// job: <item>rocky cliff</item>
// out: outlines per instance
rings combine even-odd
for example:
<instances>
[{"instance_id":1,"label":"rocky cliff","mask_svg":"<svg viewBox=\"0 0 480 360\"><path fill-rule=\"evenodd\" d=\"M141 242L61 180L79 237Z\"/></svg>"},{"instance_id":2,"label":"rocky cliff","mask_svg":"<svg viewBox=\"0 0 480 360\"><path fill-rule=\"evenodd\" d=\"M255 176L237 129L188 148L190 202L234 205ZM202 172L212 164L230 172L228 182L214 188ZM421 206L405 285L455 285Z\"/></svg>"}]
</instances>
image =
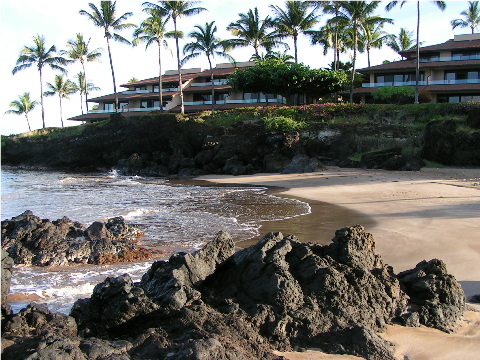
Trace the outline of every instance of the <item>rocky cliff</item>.
<instances>
[{"instance_id":1,"label":"rocky cliff","mask_svg":"<svg viewBox=\"0 0 480 360\"><path fill-rule=\"evenodd\" d=\"M285 133L267 131L262 120L243 121L226 128L190 121L178 121L173 114L155 115L113 119L106 123L85 126L74 135L55 136L50 138L46 135L5 139L2 148L2 163L6 165L57 168L72 171L95 171L115 168L126 174L150 176L165 176L172 175L195 176L203 174L230 174L237 175L261 172L308 172L323 168L323 164L352 167L381 168L396 170L419 170L424 164L416 158L404 157L402 147L409 147L410 152L422 150L425 137L424 158L442 163L445 149L458 149L454 157L445 158L449 165L476 165L474 159L479 159L472 153L478 133L459 135L454 131L439 130L433 133L433 127L428 128L430 132L424 136L423 132L405 124L374 121L370 123L339 124L321 123L312 124L309 129L299 132ZM355 154L365 153L379 149L392 149L377 155L370 156L359 163L348 159ZM437 132L444 132L442 137L436 136Z\"/></svg>"},{"instance_id":2,"label":"rocky cliff","mask_svg":"<svg viewBox=\"0 0 480 360\"><path fill-rule=\"evenodd\" d=\"M292 235L284 236L280 233L268 233L255 246L235 252L235 245L229 234L222 232L200 250L192 254L176 253L169 260L154 263L139 283L133 283L128 275L107 279L96 286L90 299L76 301L70 316L52 313L39 305L32 305L2 322L4 328L2 337L3 359L169 359L275 359L272 349L289 350L313 346L329 353L345 353L378 360L393 359L393 346L378 335L387 324L398 323L408 326L424 325L451 332L464 312L465 301L462 289L440 260L423 261L416 268L397 275L375 252L375 243L372 235L365 232L361 225L338 230L329 246L301 243Z\"/></svg>"}]
</instances>

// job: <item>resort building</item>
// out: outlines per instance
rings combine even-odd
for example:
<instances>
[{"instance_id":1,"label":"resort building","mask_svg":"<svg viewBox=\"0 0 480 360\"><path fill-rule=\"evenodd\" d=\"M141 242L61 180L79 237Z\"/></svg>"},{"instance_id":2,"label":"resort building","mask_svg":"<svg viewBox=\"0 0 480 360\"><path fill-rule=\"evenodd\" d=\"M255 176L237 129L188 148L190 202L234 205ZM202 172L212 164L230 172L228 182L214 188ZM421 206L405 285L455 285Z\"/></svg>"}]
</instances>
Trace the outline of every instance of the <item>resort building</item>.
<instances>
[{"instance_id":1,"label":"resort building","mask_svg":"<svg viewBox=\"0 0 480 360\"><path fill-rule=\"evenodd\" d=\"M455 35L453 39L449 40L444 43L420 48L420 61L419 90L428 92L432 98L431 103L444 103L480 101L480 34L469 34L467 35ZM416 63L417 59L416 50L410 50L400 53L405 60L387 63L357 70L368 78L369 82L362 84L361 88L354 89L354 97L356 101L367 103L372 101L371 93L382 86L415 86Z\"/></svg>"},{"instance_id":2,"label":"resort building","mask_svg":"<svg viewBox=\"0 0 480 360\"><path fill-rule=\"evenodd\" d=\"M274 94L252 93L246 93L233 91L231 86L227 84L227 76L233 73L236 68L244 68L254 66L254 62L233 63L219 64L213 69L214 80L211 84L211 74L209 69L203 70L199 68L187 69L182 69L182 87L184 98L184 112L193 112L212 109L212 84L214 89L214 105L216 110L224 110L242 107L264 106L268 104L277 105L287 103L285 98ZM178 75L178 70L171 70L162 75L162 109L160 108L159 89L159 77L142 80L122 85L126 90L118 93L119 105L119 112L126 116L163 110L170 112L180 112L181 108ZM108 119L111 113L115 113L115 93L94 98L87 101L98 104L98 109L88 111L88 113L70 118L69 120L92 122Z\"/></svg>"}]
</instances>

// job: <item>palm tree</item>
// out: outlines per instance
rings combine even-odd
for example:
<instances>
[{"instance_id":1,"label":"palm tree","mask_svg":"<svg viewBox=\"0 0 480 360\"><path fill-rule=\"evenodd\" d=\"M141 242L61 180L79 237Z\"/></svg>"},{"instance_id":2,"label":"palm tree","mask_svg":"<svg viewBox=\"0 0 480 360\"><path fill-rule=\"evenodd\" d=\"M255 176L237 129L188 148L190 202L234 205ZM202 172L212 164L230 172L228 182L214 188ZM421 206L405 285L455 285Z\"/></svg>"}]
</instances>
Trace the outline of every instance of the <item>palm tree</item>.
<instances>
[{"instance_id":1,"label":"palm tree","mask_svg":"<svg viewBox=\"0 0 480 360\"><path fill-rule=\"evenodd\" d=\"M60 110L60 116L62 127L64 127L63 121L62 104L62 99L68 99L70 94L77 92L77 87L72 81L64 79L63 75L56 75L53 84L47 83L46 85L49 91L45 91L44 96L52 96L58 94L59 98Z\"/></svg>"},{"instance_id":2,"label":"palm tree","mask_svg":"<svg viewBox=\"0 0 480 360\"><path fill-rule=\"evenodd\" d=\"M163 110L163 98L162 75L161 52L162 45L167 49L167 41L163 38L173 38L175 33L166 31L166 25L170 17L158 9L150 8L146 8L143 10L151 15L142 22L138 28L134 32L134 39L132 43L135 47L141 42L146 42L146 49L153 43L157 44L158 48L159 79L159 99L160 109Z\"/></svg>"},{"instance_id":3,"label":"palm tree","mask_svg":"<svg viewBox=\"0 0 480 360\"><path fill-rule=\"evenodd\" d=\"M416 81L415 90L415 96L414 103L417 104L419 103L419 84L420 70L419 72L420 64L420 43L419 39L420 19L420 2L421 1L417 0L417 26L416 47L417 53L416 70L416 74L415 83ZM446 7L445 1L432 1L437 7L443 11ZM395 7L399 2L399 1L391 1L386 5L385 10L389 11ZM402 7L407 2L405 1L401 1L399 6Z\"/></svg>"},{"instance_id":4,"label":"palm tree","mask_svg":"<svg viewBox=\"0 0 480 360\"><path fill-rule=\"evenodd\" d=\"M186 17L196 15L203 11L207 9L200 7L194 7L196 1L159 1L161 5L157 5L147 2L143 3L142 5L149 7L158 9L168 16L170 16L173 22L174 26L174 34L176 45L177 65L179 80L179 89L181 105L181 113L184 114L184 105L182 84L181 69L181 64L179 43L178 39L182 37L182 32L177 30L177 20L182 17Z\"/></svg>"},{"instance_id":5,"label":"palm tree","mask_svg":"<svg viewBox=\"0 0 480 360\"><path fill-rule=\"evenodd\" d=\"M19 95L17 100L10 102L9 106L16 109L7 110L4 114L15 114L19 115L24 114L27 121L29 132L31 129L28 117L28 113L34 109L39 103L38 101L30 99L30 93L26 91L23 95Z\"/></svg>"},{"instance_id":6,"label":"palm tree","mask_svg":"<svg viewBox=\"0 0 480 360\"><path fill-rule=\"evenodd\" d=\"M212 113L214 113L215 105L214 82L212 62L211 60L216 56L224 57L228 59L232 62L235 60L228 54L226 52L228 48L228 44L218 39L215 35L217 28L213 21L209 23L205 23L205 27L197 25L194 27L198 30L193 31L188 35L196 41L185 44L183 51L184 54L190 53L183 59L182 63L200 56L202 53L206 55L209 63L212 91L211 95L212 97Z\"/></svg>"},{"instance_id":7,"label":"palm tree","mask_svg":"<svg viewBox=\"0 0 480 360\"><path fill-rule=\"evenodd\" d=\"M369 24L364 27L364 30L361 35L363 42L364 40L365 49L367 52L368 67L372 66L371 65L370 56L370 50L373 48L381 49L384 44L391 39L391 35L382 30L383 26L383 23L378 23L376 24Z\"/></svg>"},{"instance_id":8,"label":"palm tree","mask_svg":"<svg viewBox=\"0 0 480 360\"><path fill-rule=\"evenodd\" d=\"M85 62L99 61L101 54L101 49L97 48L98 49L89 50L90 38L86 43L82 34L78 33L77 32L75 40L68 40L67 45L68 50L64 52L70 59L76 61L77 59L81 63L83 71L84 77L86 77ZM80 94L85 94L85 100L86 110L88 113L88 92L86 89L82 89ZM86 87L87 83L82 82ZM82 115L83 113L83 107L82 109Z\"/></svg>"},{"instance_id":9,"label":"palm tree","mask_svg":"<svg viewBox=\"0 0 480 360\"><path fill-rule=\"evenodd\" d=\"M286 37L291 36L294 42L294 51L295 63L298 63L298 59L297 40L299 35L308 31L317 23L320 15L316 15L317 7L313 7L311 12L312 4L310 1L286 1L285 5L286 9L285 10L276 5L270 5L270 7L273 11L276 17L273 20L278 30L279 34Z\"/></svg>"},{"instance_id":10,"label":"palm tree","mask_svg":"<svg viewBox=\"0 0 480 360\"><path fill-rule=\"evenodd\" d=\"M410 50L414 49L416 47L416 43L413 35L413 31L409 31L405 28L401 28L398 35L392 34L390 36L390 40L387 44L391 49L395 51L401 55L402 59L404 58L402 54L403 51Z\"/></svg>"},{"instance_id":11,"label":"palm tree","mask_svg":"<svg viewBox=\"0 0 480 360\"><path fill-rule=\"evenodd\" d=\"M352 70L350 82L350 95L349 102L353 103L353 90L356 68L356 61L357 51L359 48L359 34L360 30L365 31L365 27L386 23L392 23L392 20L378 16L373 16L372 13L379 6L380 1L364 2L366 1L342 1L338 14L330 21L333 23L343 27L346 29L350 28L353 33L353 42L352 46L353 50L352 66Z\"/></svg>"},{"instance_id":12,"label":"palm tree","mask_svg":"<svg viewBox=\"0 0 480 360\"><path fill-rule=\"evenodd\" d=\"M333 46L329 46L334 49L334 63L335 65L333 69L335 71L339 71L339 58L340 52L344 52L344 47L341 42L342 34L342 29L336 24L329 25L328 21L327 24L320 30L324 33L318 35L328 35ZM323 12L330 15L337 16L340 10L341 5L341 1L329 1L325 2L318 2L318 6L323 8ZM327 50L324 46L324 56Z\"/></svg>"},{"instance_id":13,"label":"palm tree","mask_svg":"<svg viewBox=\"0 0 480 360\"><path fill-rule=\"evenodd\" d=\"M80 95L81 105L81 110L82 114L84 114L83 109L83 95L87 96L90 92L91 91L96 91L101 89L93 84L93 83L86 81L85 74L82 72L77 72L76 77L77 83L75 84L76 88ZM87 111L88 113L88 109L87 107Z\"/></svg>"},{"instance_id":14,"label":"palm tree","mask_svg":"<svg viewBox=\"0 0 480 360\"><path fill-rule=\"evenodd\" d=\"M259 48L263 47L268 52L274 47L281 45L288 49L288 45L280 41L278 32L274 28L274 24L270 16L268 16L264 19L260 20L257 6L252 12L252 8L246 13L239 13L239 19L236 21L229 24L227 28L238 39L233 39L227 40L233 48L238 47L243 47L252 46L254 49L254 55L251 57L259 57Z\"/></svg>"},{"instance_id":15,"label":"palm tree","mask_svg":"<svg viewBox=\"0 0 480 360\"><path fill-rule=\"evenodd\" d=\"M19 71L30 67L35 64L39 72L41 97L42 120L43 128L45 128L44 103L43 100L43 76L42 71L44 66L47 65L54 70L64 73L68 72L63 68L68 62L67 60L57 54L55 44L48 48L45 43L45 37L38 35L33 37L34 45L32 46L26 46L21 50L20 55L17 60L16 65L12 71L12 75Z\"/></svg>"},{"instance_id":16,"label":"palm tree","mask_svg":"<svg viewBox=\"0 0 480 360\"><path fill-rule=\"evenodd\" d=\"M91 20L96 27L104 28L104 37L106 38L110 64L115 98L115 108L117 113L119 109L118 104L118 97L111 51L110 42L110 38L123 43L130 44L130 42L115 31L123 30L123 29L135 27L137 25L130 23L124 23L125 20L133 14L130 11L118 17L116 11L116 1L113 2L109 1L100 1L100 9L92 3L89 3L89 6L92 10L92 14L84 10L80 10L79 13L86 16Z\"/></svg>"},{"instance_id":17,"label":"palm tree","mask_svg":"<svg viewBox=\"0 0 480 360\"><path fill-rule=\"evenodd\" d=\"M479 1L468 1L469 5L468 9L461 12L460 15L464 15L464 19L455 19L451 21L452 30L458 27L470 27L473 35L475 29L479 27L480 19L480 12Z\"/></svg>"}]
</instances>

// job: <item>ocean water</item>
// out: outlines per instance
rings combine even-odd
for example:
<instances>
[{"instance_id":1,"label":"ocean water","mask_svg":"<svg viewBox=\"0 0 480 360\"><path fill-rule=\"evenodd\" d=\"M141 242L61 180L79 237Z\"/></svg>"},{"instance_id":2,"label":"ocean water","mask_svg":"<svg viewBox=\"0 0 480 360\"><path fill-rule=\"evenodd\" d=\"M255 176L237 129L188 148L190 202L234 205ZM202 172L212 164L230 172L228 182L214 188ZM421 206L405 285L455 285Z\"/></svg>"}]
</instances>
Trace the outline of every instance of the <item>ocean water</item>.
<instances>
[{"instance_id":1,"label":"ocean water","mask_svg":"<svg viewBox=\"0 0 480 360\"><path fill-rule=\"evenodd\" d=\"M213 238L218 231L227 230L237 242L258 237L263 223L287 219L309 214L311 210L309 204L293 199L287 199L269 194L266 188L254 187L226 186L221 187L190 181L169 181L165 179L121 176L114 172L103 174L72 174L61 172L2 169L1 220L9 219L30 209L37 217L55 220L66 216L87 225L98 220L104 221L113 216L122 216L128 221L138 226L145 234L140 243L146 247L176 251L194 251ZM153 261L104 266L86 265L50 269L33 267L15 267L12 278L9 301L15 313L32 301L46 304L52 311L69 312L75 300L90 296L95 285L109 276L116 276L127 273L137 282L151 265Z\"/></svg>"}]
</instances>

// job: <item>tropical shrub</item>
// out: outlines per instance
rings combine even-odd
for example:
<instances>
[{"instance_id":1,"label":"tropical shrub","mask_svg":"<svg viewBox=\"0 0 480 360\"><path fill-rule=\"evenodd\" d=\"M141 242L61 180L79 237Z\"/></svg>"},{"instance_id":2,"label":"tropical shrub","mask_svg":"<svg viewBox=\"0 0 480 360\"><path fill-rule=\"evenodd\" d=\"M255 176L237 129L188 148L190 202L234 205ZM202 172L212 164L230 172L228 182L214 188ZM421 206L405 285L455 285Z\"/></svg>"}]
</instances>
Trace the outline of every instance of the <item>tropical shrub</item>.
<instances>
[{"instance_id":1,"label":"tropical shrub","mask_svg":"<svg viewBox=\"0 0 480 360\"><path fill-rule=\"evenodd\" d=\"M395 104L399 105L410 104L414 102L415 96L415 88L408 86L385 86L379 88L372 93L373 98L376 103L385 104Z\"/></svg>"},{"instance_id":2,"label":"tropical shrub","mask_svg":"<svg viewBox=\"0 0 480 360\"><path fill-rule=\"evenodd\" d=\"M308 126L305 122L301 121L297 121L291 118L283 116L278 116L274 117L264 118L265 128L270 131L276 131L289 132L302 130Z\"/></svg>"}]
</instances>

